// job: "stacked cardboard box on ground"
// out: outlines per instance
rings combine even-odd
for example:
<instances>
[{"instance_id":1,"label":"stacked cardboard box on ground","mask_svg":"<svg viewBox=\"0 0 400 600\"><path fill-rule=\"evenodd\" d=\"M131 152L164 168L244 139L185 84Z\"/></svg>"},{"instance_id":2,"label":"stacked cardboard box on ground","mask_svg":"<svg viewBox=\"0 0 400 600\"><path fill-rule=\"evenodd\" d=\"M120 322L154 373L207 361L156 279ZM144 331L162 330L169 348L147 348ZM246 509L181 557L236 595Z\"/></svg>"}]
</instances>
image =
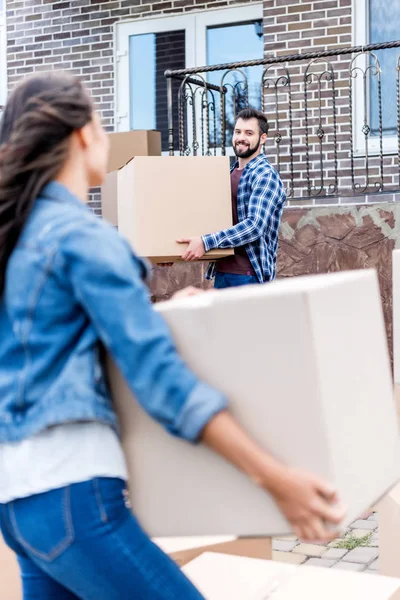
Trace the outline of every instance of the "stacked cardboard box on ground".
<instances>
[{"instance_id":1,"label":"stacked cardboard box on ground","mask_svg":"<svg viewBox=\"0 0 400 600\"><path fill-rule=\"evenodd\" d=\"M400 600L400 580L374 575L368 575L337 570L322 569L318 567L297 566L252 559L205 553L184 567L184 572L195 584L207 600L298 600Z\"/></svg>"},{"instance_id":2,"label":"stacked cardboard box on ground","mask_svg":"<svg viewBox=\"0 0 400 600\"><path fill-rule=\"evenodd\" d=\"M388 353L377 277L374 271L353 272L292 279L263 286L253 286L204 294L197 297L160 304L158 308L170 327L180 353L200 377L226 394L230 401L232 412L262 446L288 464L308 469L334 483L348 509L345 524L349 524L390 489L399 477L398 436ZM131 490L133 509L151 536L229 535L254 536L292 533L290 527L268 495L222 459L203 446L191 446L168 435L146 415L133 399L117 369L112 366L109 373L120 418L132 486Z\"/></svg>"},{"instance_id":3,"label":"stacked cardboard box on ground","mask_svg":"<svg viewBox=\"0 0 400 600\"><path fill-rule=\"evenodd\" d=\"M138 254L156 263L180 261L186 245L177 244L177 239L194 237L227 229L232 225L232 211L228 157L171 157L161 156L161 139L159 132L133 131L125 133L110 134L111 144L109 171L106 181L102 188L102 204L103 216L118 228L121 233L128 239ZM212 260L233 254L233 249L214 249L204 255L203 260Z\"/></svg>"},{"instance_id":4,"label":"stacked cardboard box on ground","mask_svg":"<svg viewBox=\"0 0 400 600\"><path fill-rule=\"evenodd\" d=\"M119 221L118 214L118 171L124 167L134 156L161 156L161 133L156 131L137 130L130 132L113 133L108 136L110 146L107 178L102 187L101 199L102 207L102 217L111 223L112 225L117 226Z\"/></svg>"},{"instance_id":5,"label":"stacked cardboard box on ground","mask_svg":"<svg viewBox=\"0 0 400 600\"><path fill-rule=\"evenodd\" d=\"M382 574L390 576L400 577L400 484L399 484L391 490L378 506L379 516L380 550L380 570ZM393 256L393 363L395 394L395 401L398 419L400 416L400 250L394 250Z\"/></svg>"}]
</instances>

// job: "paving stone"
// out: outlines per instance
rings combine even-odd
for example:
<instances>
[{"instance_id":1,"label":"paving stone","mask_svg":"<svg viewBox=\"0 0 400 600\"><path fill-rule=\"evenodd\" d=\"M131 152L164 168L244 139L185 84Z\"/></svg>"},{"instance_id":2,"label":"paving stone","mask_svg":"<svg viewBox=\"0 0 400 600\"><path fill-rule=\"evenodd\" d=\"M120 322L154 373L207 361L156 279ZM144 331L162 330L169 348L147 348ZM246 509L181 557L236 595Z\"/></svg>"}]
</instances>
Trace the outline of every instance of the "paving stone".
<instances>
[{"instance_id":1,"label":"paving stone","mask_svg":"<svg viewBox=\"0 0 400 600\"><path fill-rule=\"evenodd\" d=\"M324 559L335 560L339 560L343 558L348 552L348 550L347 549L337 548L330 548L323 554L322 558Z\"/></svg>"},{"instance_id":2,"label":"paving stone","mask_svg":"<svg viewBox=\"0 0 400 600\"><path fill-rule=\"evenodd\" d=\"M371 531L376 529L378 525L379 524L375 521L363 520L357 520L351 525L351 529L360 529L369 530Z\"/></svg>"},{"instance_id":3,"label":"paving stone","mask_svg":"<svg viewBox=\"0 0 400 600\"><path fill-rule=\"evenodd\" d=\"M376 548L364 547L359 547L350 551L346 556L346 562L359 563L363 564L367 566L378 557L380 551Z\"/></svg>"},{"instance_id":4,"label":"paving stone","mask_svg":"<svg viewBox=\"0 0 400 600\"><path fill-rule=\"evenodd\" d=\"M310 559L306 561L305 565L308 566L317 566L326 568L330 568L336 564L338 560L330 560L323 558L310 558Z\"/></svg>"},{"instance_id":5,"label":"paving stone","mask_svg":"<svg viewBox=\"0 0 400 600\"><path fill-rule=\"evenodd\" d=\"M321 546L327 547L327 543L326 541L324 542L313 541L312 544L312 545ZM309 543L307 542L302 542L303 543ZM301 543L301 539L300 541Z\"/></svg>"},{"instance_id":6,"label":"paving stone","mask_svg":"<svg viewBox=\"0 0 400 600\"><path fill-rule=\"evenodd\" d=\"M372 547L378 547L379 545L379 534L374 534L371 538L371 539L368 545Z\"/></svg>"},{"instance_id":7,"label":"paving stone","mask_svg":"<svg viewBox=\"0 0 400 600\"><path fill-rule=\"evenodd\" d=\"M339 569L356 572L361 572L365 570L365 565L357 563L353 563L344 561L339 561L331 568L335 569Z\"/></svg>"},{"instance_id":8,"label":"paving stone","mask_svg":"<svg viewBox=\"0 0 400 600\"><path fill-rule=\"evenodd\" d=\"M342 538L338 538L329 543L327 547L330 548L334 548L336 547L338 543L342 542L345 540Z\"/></svg>"},{"instance_id":9,"label":"paving stone","mask_svg":"<svg viewBox=\"0 0 400 600\"><path fill-rule=\"evenodd\" d=\"M305 562L307 558L306 556L293 552L287 552L273 551L272 554L273 561L288 563L295 564L301 564Z\"/></svg>"},{"instance_id":10,"label":"paving stone","mask_svg":"<svg viewBox=\"0 0 400 600\"><path fill-rule=\"evenodd\" d=\"M294 541L298 542L299 541L297 537L294 535L290 535L288 536L278 536L274 539L285 541Z\"/></svg>"},{"instance_id":11,"label":"paving stone","mask_svg":"<svg viewBox=\"0 0 400 600\"><path fill-rule=\"evenodd\" d=\"M369 521L373 521L378 522L379 518L378 513L376 512L374 513L372 513L368 518Z\"/></svg>"},{"instance_id":12,"label":"paving stone","mask_svg":"<svg viewBox=\"0 0 400 600\"><path fill-rule=\"evenodd\" d=\"M276 540L274 539L272 543L273 550L275 550L285 552L290 552L298 545L298 541L280 540Z\"/></svg>"},{"instance_id":13,"label":"paving stone","mask_svg":"<svg viewBox=\"0 0 400 600\"><path fill-rule=\"evenodd\" d=\"M369 565L368 570L375 571L379 571L380 566L379 565L379 558L377 558L373 563Z\"/></svg>"},{"instance_id":14,"label":"paving stone","mask_svg":"<svg viewBox=\"0 0 400 600\"><path fill-rule=\"evenodd\" d=\"M319 557L323 555L326 550L326 546L322 546L314 544L299 543L301 544L297 545L293 552L302 554L311 557Z\"/></svg>"},{"instance_id":15,"label":"paving stone","mask_svg":"<svg viewBox=\"0 0 400 600\"><path fill-rule=\"evenodd\" d=\"M363 529L353 529L355 530L351 530L349 534L350 535L359 539L360 538L362 538L370 534L373 534L374 532L369 530ZM371 538L372 540L372 535Z\"/></svg>"}]
</instances>

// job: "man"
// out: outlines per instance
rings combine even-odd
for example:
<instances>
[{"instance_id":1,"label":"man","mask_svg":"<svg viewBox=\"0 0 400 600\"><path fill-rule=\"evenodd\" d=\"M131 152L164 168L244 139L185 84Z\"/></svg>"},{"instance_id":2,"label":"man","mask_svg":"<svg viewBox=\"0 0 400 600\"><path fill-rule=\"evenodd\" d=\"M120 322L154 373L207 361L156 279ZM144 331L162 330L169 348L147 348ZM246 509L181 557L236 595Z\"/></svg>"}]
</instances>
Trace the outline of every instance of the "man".
<instances>
[{"instance_id":1,"label":"man","mask_svg":"<svg viewBox=\"0 0 400 600\"><path fill-rule=\"evenodd\" d=\"M199 260L207 251L217 248L235 248L235 254L210 264L206 276L207 280L215 277L215 289L269 281L275 279L276 269L276 259L278 244L278 231L283 207L286 197L284 186L276 170L261 151L267 137L268 129L268 122L264 113L248 107L237 115L233 137L233 148L238 159L231 170L233 226L225 230L193 238L184 238L177 241L189 245L181 257L186 261Z\"/></svg>"}]
</instances>

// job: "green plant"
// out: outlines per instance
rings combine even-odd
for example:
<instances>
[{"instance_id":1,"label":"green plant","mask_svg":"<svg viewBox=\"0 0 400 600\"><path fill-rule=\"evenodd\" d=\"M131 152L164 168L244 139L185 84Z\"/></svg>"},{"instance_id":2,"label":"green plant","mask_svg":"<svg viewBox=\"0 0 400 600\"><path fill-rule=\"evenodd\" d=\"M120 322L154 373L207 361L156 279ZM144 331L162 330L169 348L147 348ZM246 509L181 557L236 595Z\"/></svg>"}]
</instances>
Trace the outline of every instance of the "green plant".
<instances>
[{"instance_id":1,"label":"green plant","mask_svg":"<svg viewBox=\"0 0 400 600\"><path fill-rule=\"evenodd\" d=\"M370 542L372 536L372 532L369 533L361 537L356 537L351 533L347 535L344 539L338 541L333 547L343 549L352 550L358 547L368 546Z\"/></svg>"}]
</instances>

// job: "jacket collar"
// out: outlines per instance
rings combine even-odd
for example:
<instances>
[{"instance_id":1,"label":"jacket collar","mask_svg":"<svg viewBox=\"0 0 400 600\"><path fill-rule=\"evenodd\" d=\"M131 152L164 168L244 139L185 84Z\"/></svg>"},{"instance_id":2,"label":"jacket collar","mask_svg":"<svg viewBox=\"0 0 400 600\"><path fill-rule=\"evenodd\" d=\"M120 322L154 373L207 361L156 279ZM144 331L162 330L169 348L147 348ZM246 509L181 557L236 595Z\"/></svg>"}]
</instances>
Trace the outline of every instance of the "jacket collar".
<instances>
[{"instance_id":1,"label":"jacket collar","mask_svg":"<svg viewBox=\"0 0 400 600\"><path fill-rule=\"evenodd\" d=\"M250 161L245 167L242 171L248 170L252 170L261 162L265 161L269 163L269 162L265 154L261 153ZM235 169L236 169L238 165L238 161L236 161L232 167L231 172Z\"/></svg>"},{"instance_id":2,"label":"jacket collar","mask_svg":"<svg viewBox=\"0 0 400 600\"><path fill-rule=\"evenodd\" d=\"M55 200L68 203L80 208L83 210L87 210L87 205L84 203L70 191L67 187L62 184L58 182L53 180L44 186L42 190L39 195L39 198L50 200Z\"/></svg>"}]
</instances>

